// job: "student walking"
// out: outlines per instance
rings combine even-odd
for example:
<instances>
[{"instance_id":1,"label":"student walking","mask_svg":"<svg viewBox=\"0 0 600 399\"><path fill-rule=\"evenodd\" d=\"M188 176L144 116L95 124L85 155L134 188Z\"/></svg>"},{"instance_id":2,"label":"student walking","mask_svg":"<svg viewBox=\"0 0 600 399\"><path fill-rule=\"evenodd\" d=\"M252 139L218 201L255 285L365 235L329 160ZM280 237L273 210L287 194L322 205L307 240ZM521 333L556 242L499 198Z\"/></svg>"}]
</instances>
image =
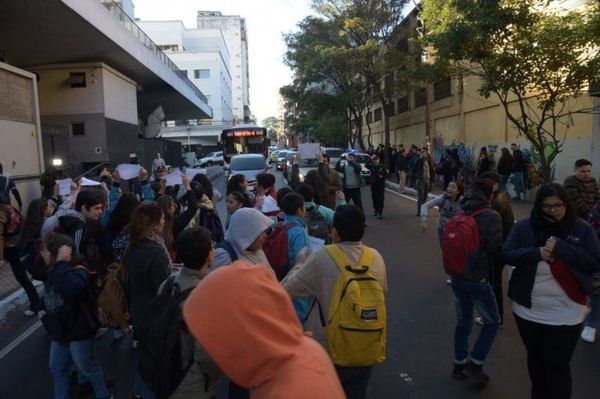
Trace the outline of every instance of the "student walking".
<instances>
[{"instance_id":1,"label":"student walking","mask_svg":"<svg viewBox=\"0 0 600 399\"><path fill-rule=\"evenodd\" d=\"M372 155L372 162L369 166L371 173L371 192L374 211L374 215L381 219L383 218L382 214L384 206L385 190L385 185L386 179L389 175L388 170L377 155Z\"/></svg>"}]
</instances>

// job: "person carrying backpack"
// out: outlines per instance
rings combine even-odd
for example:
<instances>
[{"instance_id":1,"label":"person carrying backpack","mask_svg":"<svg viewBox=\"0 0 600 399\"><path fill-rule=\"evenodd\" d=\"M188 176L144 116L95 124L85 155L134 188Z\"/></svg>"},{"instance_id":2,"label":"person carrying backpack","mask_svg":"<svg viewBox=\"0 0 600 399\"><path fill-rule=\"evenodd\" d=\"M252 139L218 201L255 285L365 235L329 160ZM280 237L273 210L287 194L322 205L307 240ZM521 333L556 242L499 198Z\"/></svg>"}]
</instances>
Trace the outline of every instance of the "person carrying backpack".
<instances>
[{"instance_id":1,"label":"person carrying backpack","mask_svg":"<svg viewBox=\"0 0 600 399\"><path fill-rule=\"evenodd\" d=\"M311 306L305 328L313 332L315 339L328 349L332 358L342 385L348 398L364 398L373 366L384 361L386 335L385 294L387 290L386 271L384 260L377 250L365 246L362 242L366 226L364 213L354 205L339 206L335 213L332 234L334 244L321 248L305 259L302 253L295 265L282 282L283 286L292 297L311 297ZM356 327L356 332L345 330L340 327L342 321ZM360 300L356 303L351 303L354 298L369 300L368 304ZM359 294L341 295L345 287L348 292ZM358 276L364 280L351 282L350 280ZM358 308L361 312L346 310Z\"/></svg>"},{"instance_id":2,"label":"person carrying backpack","mask_svg":"<svg viewBox=\"0 0 600 399\"><path fill-rule=\"evenodd\" d=\"M215 396L218 380L222 373L203 347L190 334L185 326L181 310L186 299L190 293L206 276L215 254L209 231L201 226L186 230L179 235L176 241L177 252L184 266L177 275L169 277L158 289L158 296L149 302L143 312L142 320L139 325L141 338L137 349L138 361L138 370L142 378L153 391L157 399L183 399L188 398L209 399Z\"/></svg>"},{"instance_id":3,"label":"person carrying backpack","mask_svg":"<svg viewBox=\"0 0 600 399\"><path fill-rule=\"evenodd\" d=\"M49 367L53 377L54 387L54 397L59 398L68 398L70 389L73 366L88 379L93 388L96 398L112 398L105 383L104 373L95 356L95 336L99 327L98 310L88 269L72 259L75 252L75 243L68 236L52 233L47 237L42 250L42 256L49 268L48 279L45 283L44 309L38 313L51 340L49 360Z\"/></svg>"},{"instance_id":4,"label":"person carrying backpack","mask_svg":"<svg viewBox=\"0 0 600 399\"><path fill-rule=\"evenodd\" d=\"M196 200L198 210L193 218L191 219L186 228L191 228L201 226L207 228L211 233L212 240L219 243L224 237L222 222L217 212L215 204L206 194L202 186L198 183L192 182L191 187Z\"/></svg>"},{"instance_id":5,"label":"person carrying backpack","mask_svg":"<svg viewBox=\"0 0 600 399\"><path fill-rule=\"evenodd\" d=\"M302 183L296 188L296 192L303 196L305 203L307 226L309 236L315 237L323 240L327 242L330 240L330 227L333 223L334 211L326 206L318 205L314 202L314 194L315 192L312 186Z\"/></svg>"},{"instance_id":6,"label":"person carrying backpack","mask_svg":"<svg viewBox=\"0 0 600 399\"><path fill-rule=\"evenodd\" d=\"M263 250L263 244L267 236L267 232L275 223L272 219L266 216L256 209L252 208L241 208L234 212L231 217L230 226L226 233L224 240L218 243L213 263L212 261L211 271L219 267L229 265L239 259L255 265L262 265L275 275Z\"/></svg>"},{"instance_id":7,"label":"person carrying backpack","mask_svg":"<svg viewBox=\"0 0 600 399\"><path fill-rule=\"evenodd\" d=\"M480 384L488 384L489 378L483 371L482 367L496 336L500 323L500 318L493 289L491 285L495 265L502 263L502 222L499 213L489 207L494 192L492 184L488 179L475 179L461 203L462 211L445 224L443 228L442 247L444 266L451 279L457 319L454 336L454 367L451 376L458 380L469 378ZM470 333L472 329L474 307L481 314L484 324L472 352L468 350Z\"/></svg>"}]
</instances>

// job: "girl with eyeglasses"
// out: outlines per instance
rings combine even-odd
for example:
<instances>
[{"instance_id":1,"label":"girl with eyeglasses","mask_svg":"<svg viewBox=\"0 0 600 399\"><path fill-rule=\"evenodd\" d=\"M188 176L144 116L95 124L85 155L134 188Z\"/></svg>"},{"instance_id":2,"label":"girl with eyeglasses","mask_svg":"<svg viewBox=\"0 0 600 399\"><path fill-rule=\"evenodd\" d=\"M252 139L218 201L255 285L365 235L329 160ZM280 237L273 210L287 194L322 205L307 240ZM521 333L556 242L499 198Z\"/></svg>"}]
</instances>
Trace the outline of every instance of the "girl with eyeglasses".
<instances>
[{"instance_id":1,"label":"girl with eyeglasses","mask_svg":"<svg viewBox=\"0 0 600 399\"><path fill-rule=\"evenodd\" d=\"M570 362L575 349L587 310L588 297L591 292L592 275L600 270L600 244L590 225L575 216L565 190L557 183L547 183L539 188L530 218L519 221L511 231L504 245L504 255L506 263L515 267L510 279L508 295L512 300L512 308L521 337L527 351L527 365L532 386L531 399L568 399L571 394Z\"/></svg>"}]
</instances>

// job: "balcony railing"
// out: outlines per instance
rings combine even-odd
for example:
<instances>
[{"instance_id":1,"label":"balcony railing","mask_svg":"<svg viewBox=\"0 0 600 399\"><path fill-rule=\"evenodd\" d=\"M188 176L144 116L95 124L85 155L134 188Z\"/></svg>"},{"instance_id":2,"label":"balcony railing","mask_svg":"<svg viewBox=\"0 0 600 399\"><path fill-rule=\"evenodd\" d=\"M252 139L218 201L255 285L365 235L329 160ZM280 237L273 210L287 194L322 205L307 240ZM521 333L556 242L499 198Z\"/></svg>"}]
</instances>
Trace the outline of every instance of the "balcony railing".
<instances>
[{"instance_id":1,"label":"balcony railing","mask_svg":"<svg viewBox=\"0 0 600 399\"><path fill-rule=\"evenodd\" d=\"M190 87L194 92L202 101L207 102L207 100L205 96L195 84L189 80L185 72L179 69L170 59L150 38L124 11L117 2L110 0L99 0L121 23L124 27L132 33L137 39L141 41L143 45L151 51L166 65L182 79L188 87Z\"/></svg>"}]
</instances>

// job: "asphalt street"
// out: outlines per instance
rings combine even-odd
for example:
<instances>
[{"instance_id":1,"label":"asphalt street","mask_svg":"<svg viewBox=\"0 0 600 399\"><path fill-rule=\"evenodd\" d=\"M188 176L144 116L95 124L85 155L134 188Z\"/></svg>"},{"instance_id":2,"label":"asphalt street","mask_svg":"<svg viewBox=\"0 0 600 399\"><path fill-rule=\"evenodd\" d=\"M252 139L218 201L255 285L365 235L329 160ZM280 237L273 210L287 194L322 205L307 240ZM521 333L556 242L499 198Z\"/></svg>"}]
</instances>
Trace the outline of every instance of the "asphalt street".
<instances>
[{"instance_id":1,"label":"asphalt street","mask_svg":"<svg viewBox=\"0 0 600 399\"><path fill-rule=\"evenodd\" d=\"M388 191L383 220L373 218L369 188L364 188L363 197L368 226L364 242L380 251L386 262L388 277L388 354L386 362L375 367L368 392L368 398L415 398L430 399L477 398L496 399L505 398L524 399L529 397L529 384L526 367L525 352L509 309L509 303L505 304L505 326L499 333L484 368L491 377L490 385L482 388L450 378L453 355L454 306L450 287L445 283L446 276L441 267L441 254L433 228L422 234L414 200ZM42 328L33 319L15 316L0 330L0 399L52 399L52 380L47 367L49 342ZM97 351L105 370L116 378L116 384L112 389L116 399L131 398L133 353L129 339L114 341L110 333L98 340ZM600 385L600 345L591 345L580 342L572 362L573 382L573 399L597 398ZM221 192L225 193L225 178L220 178L214 184ZM225 215L225 202L221 201L218 205L220 215ZM277 186L285 184L278 172ZM474 326L474 335L478 333L480 327ZM518 217L526 216L523 212L516 212ZM432 214L430 226L434 226Z\"/></svg>"}]
</instances>

